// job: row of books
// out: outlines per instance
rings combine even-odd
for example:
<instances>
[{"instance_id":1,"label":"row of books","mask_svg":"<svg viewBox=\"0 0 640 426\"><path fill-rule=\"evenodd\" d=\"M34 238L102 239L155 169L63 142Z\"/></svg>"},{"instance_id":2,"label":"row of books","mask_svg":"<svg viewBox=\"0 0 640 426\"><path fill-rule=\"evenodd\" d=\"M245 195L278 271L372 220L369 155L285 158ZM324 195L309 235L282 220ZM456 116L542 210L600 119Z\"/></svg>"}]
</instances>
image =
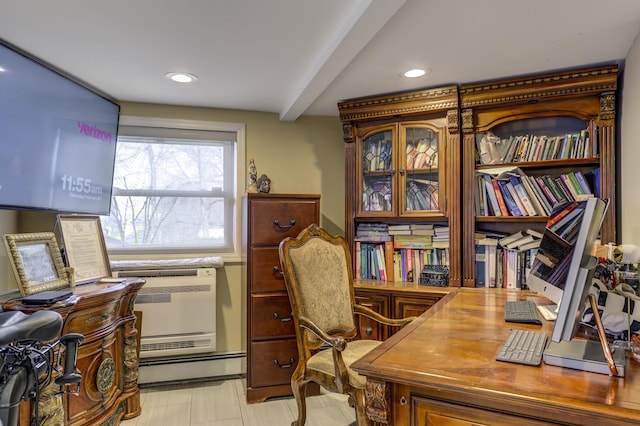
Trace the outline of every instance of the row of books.
<instances>
[{"instance_id":1,"label":"row of books","mask_svg":"<svg viewBox=\"0 0 640 426\"><path fill-rule=\"evenodd\" d=\"M475 209L476 216L550 216L555 205L563 203L583 200L597 192L588 181L591 181L596 185L599 168L584 174L578 170L560 174L556 177L547 174L540 176L529 176L518 169L513 169L518 171L508 173L495 177L490 174L478 172L476 176Z\"/></svg>"},{"instance_id":2,"label":"row of books","mask_svg":"<svg viewBox=\"0 0 640 426\"><path fill-rule=\"evenodd\" d=\"M598 157L597 133L593 123L590 129L584 129L576 133L567 133L563 135L552 136L540 135L519 135L501 139L490 133L477 135L476 139L480 164L496 164L520 162L590 158ZM591 138L592 133L597 138Z\"/></svg>"},{"instance_id":3,"label":"row of books","mask_svg":"<svg viewBox=\"0 0 640 426\"><path fill-rule=\"evenodd\" d=\"M355 241L355 277L359 278L395 282L405 281L418 283L420 274L425 265L449 265L449 250L448 245L440 248L397 248L392 241L381 243L370 243Z\"/></svg>"},{"instance_id":4,"label":"row of books","mask_svg":"<svg viewBox=\"0 0 640 426\"><path fill-rule=\"evenodd\" d=\"M476 287L526 288L526 277L529 273L542 239L542 233L532 229L528 229L499 238L495 237L476 238L475 269Z\"/></svg>"}]
</instances>

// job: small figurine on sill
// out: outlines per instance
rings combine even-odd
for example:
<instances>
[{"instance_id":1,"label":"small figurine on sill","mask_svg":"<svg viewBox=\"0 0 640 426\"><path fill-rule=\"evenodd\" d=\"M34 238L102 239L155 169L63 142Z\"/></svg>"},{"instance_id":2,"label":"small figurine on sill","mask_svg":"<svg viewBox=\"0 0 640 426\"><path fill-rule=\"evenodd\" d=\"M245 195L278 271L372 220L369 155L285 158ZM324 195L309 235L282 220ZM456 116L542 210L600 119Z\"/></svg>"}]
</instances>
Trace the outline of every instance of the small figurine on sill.
<instances>
[{"instance_id":1,"label":"small figurine on sill","mask_svg":"<svg viewBox=\"0 0 640 426\"><path fill-rule=\"evenodd\" d=\"M250 193L257 193L258 191L257 178L257 171L254 160L252 159L251 158L249 165L249 172L247 188L247 192Z\"/></svg>"},{"instance_id":2,"label":"small figurine on sill","mask_svg":"<svg viewBox=\"0 0 640 426\"><path fill-rule=\"evenodd\" d=\"M257 183L258 188L258 192L263 193L269 193L271 188L271 180L267 175L263 174L262 174L258 180Z\"/></svg>"}]
</instances>

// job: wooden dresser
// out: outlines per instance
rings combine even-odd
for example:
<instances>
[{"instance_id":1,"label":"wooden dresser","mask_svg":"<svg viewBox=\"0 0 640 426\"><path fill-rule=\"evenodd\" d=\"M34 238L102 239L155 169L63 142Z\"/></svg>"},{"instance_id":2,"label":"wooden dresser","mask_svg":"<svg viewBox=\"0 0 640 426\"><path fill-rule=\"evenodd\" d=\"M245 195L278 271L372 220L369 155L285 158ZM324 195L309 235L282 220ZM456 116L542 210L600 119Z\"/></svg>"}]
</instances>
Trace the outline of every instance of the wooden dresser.
<instances>
[{"instance_id":1,"label":"wooden dresser","mask_svg":"<svg viewBox=\"0 0 640 426\"><path fill-rule=\"evenodd\" d=\"M279 261L278 246L281 240L290 236L294 237L311 223L319 224L320 216L320 195L276 194L250 193L245 196L243 207L243 253L246 257L244 263L243 278L246 279L247 299L247 403L261 402L268 398L292 394L289 380L297 364L297 348L291 310Z\"/></svg>"},{"instance_id":2,"label":"wooden dresser","mask_svg":"<svg viewBox=\"0 0 640 426\"><path fill-rule=\"evenodd\" d=\"M21 304L19 299L2 304L4 310L18 310L28 314L41 309L49 309L59 312L64 318L62 334L79 333L85 336L78 349L77 366L82 375L79 391L79 395L62 395L62 408L56 414L58 418L49 418L40 423L45 425L85 426L94 425L117 425L121 420L134 418L141 413L140 398L138 384L138 367L136 318L133 309L135 297L146 281L133 278L116 283L96 283L77 286L70 298L46 307L29 306ZM30 403L22 403L20 410L20 425L30 425L31 410ZM59 402L59 397L47 402L41 398L40 407Z\"/></svg>"}]
</instances>

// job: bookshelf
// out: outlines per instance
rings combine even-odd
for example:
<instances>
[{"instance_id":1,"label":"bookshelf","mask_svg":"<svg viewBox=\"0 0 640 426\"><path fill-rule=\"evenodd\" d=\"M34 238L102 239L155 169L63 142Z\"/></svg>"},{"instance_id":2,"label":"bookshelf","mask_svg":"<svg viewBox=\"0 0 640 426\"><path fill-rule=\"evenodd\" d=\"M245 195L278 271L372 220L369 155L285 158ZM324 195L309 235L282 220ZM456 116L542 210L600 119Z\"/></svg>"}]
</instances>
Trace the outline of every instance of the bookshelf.
<instances>
[{"instance_id":1,"label":"bookshelf","mask_svg":"<svg viewBox=\"0 0 640 426\"><path fill-rule=\"evenodd\" d=\"M345 236L352 248L354 262L353 269L356 280L375 278L381 281L416 281L416 274L391 275L389 271L377 272L381 268L394 269L394 258L405 257L410 251L410 259L419 263L437 253L438 263L449 263L449 286L461 286L461 235L458 231L449 236L448 229L461 229L460 202L461 175L460 170L461 152L460 147L458 86L445 87L348 100L337 104L344 130L346 178ZM382 234L388 236L388 227L414 226L431 224L442 233L447 232L447 241L435 243L437 247L394 247L394 238L373 237L367 238L368 228L382 228ZM362 272L365 265L373 264L374 273ZM363 258L363 247L375 253Z\"/></svg>"},{"instance_id":2,"label":"bookshelf","mask_svg":"<svg viewBox=\"0 0 640 426\"><path fill-rule=\"evenodd\" d=\"M539 232L543 230L556 202L570 202L590 193L611 200L603 223L601 237L603 243L616 242L615 161L615 109L618 72L617 66L609 65L459 86L462 129L462 205L475 207L462 210L462 253L474 253L477 249L478 234L482 232L512 234L529 229ZM474 257L463 255L462 274L463 286L474 287L478 278ZM499 198L507 205L509 194L514 197L513 191L502 188L510 182L515 190L518 182L529 202L516 208L501 206ZM501 183L500 190L493 184L496 180Z\"/></svg>"}]
</instances>

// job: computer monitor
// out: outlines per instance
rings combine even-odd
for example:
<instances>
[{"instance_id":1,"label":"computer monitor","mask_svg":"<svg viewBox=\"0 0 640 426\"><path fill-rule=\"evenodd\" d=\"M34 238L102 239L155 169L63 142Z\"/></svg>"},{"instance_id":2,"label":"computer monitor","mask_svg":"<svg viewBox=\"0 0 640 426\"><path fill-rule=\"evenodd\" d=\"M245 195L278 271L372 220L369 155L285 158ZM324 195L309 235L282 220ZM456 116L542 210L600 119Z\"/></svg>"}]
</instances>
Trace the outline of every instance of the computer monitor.
<instances>
[{"instance_id":1,"label":"computer monitor","mask_svg":"<svg viewBox=\"0 0 640 426\"><path fill-rule=\"evenodd\" d=\"M527 279L527 284L531 290L547 295L550 299L559 304L551 340L543 355L544 362L548 364L612 375L611 366L604 349L609 350L606 339L602 342L575 339L590 290L597 260L592 253L608 204L602 199L592 197L584 201L566 204L555 209L546 226L541 245L530 274ZM625 359L624 350L619 350L613 354L616 375L624 376Z\"/></svg>"}]
</instances>

